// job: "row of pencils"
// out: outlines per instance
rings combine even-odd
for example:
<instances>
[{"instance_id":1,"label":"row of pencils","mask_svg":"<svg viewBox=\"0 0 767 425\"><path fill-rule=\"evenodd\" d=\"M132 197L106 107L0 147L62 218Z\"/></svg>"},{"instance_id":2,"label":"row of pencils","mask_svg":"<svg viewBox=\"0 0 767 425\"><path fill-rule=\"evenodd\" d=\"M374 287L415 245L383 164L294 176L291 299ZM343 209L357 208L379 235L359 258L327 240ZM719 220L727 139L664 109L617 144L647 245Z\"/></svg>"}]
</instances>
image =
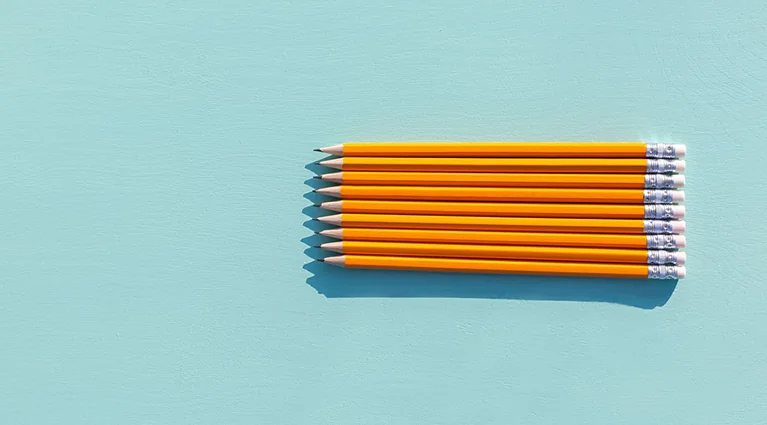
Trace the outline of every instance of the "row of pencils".
<instances>
[{"instance_id":1,"label":"row of pencils","mask_svg":"<svg viewBox=\"0 0 767 425\"><path fill-rule=\"evenodd\" d=\"M335 171L315 177L333 184L314 191L336 199L314 205L332 213L315 219L335 226L318 233L336 240L318 247L339 254L319 259L336 267L481 273L497 273L659 279L685 278L685 224L684 192L685 146L674 144L648 144L640 142L522 142L450 143L433 142L429 143L349 143L316 150L334 156L318 163Z\"/></svg>"}]
</instances>

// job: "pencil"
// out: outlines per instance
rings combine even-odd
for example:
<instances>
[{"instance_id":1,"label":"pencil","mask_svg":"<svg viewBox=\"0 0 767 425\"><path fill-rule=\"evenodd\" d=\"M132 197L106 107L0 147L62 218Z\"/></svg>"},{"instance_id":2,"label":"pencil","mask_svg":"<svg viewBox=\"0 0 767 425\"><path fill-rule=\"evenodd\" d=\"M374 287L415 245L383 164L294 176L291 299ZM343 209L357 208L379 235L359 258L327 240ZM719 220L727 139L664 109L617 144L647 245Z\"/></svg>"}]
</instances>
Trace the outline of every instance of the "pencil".
<instances>
[{"instance_id":1,"label":"pencil","mask_svg":"<svg viewBox=\"0 0 767 425\"><path fill-rule=\"evenodd\" d=\"M684 160L647 159L639 158L626 159L582 158L412 158L389 157L346 157L320 161L319 164L328 167L348 171L424 172L464 172L525 173L605 173L636 174L682 172L686 166Z\"/></svg>"},{"instance_id":2,"label":"pencil","mask_svg":"<svg viewBox=\"0 0 767 425\"><path fill-rule=\"evenodd\" d=\"M495 173L439 173L343 171L316 176L325 181L355 185L418 186L499 187L529 187L562 188L649 189L680 188L684 186L685 180L683 175L646 174L571 174Z\"/></svg>"},{"instance_id":3,"label":"pencil","mask_svg":"<svg viewBox=\"0 0 767 425\"><path fill-rule=\"evenodd\" d=\"M437 230L395 229L383 228L334 228L320 231L321 235L336 239L354 241L404 242L423 243L474 244L579 247L608 248L643 249L672 249L683 248L687 245L685 235L674 235L602 234L554 233L512 232Z\"/></svg>"},{"instance_id":4,"label":"pencil","mask_svg":"<svg viewBox=\"0 0 767 425\"><path fill-rule=\"evenodd\" d=\"M643 264L682 264L687 260L684 252L656 250L557 247L447 244L356 241L338 241L321 244L318 248L344 254L392 256L416 257L498 259L515 260L584 262Z\"/></svg>"},{"instance_id":5,"label":"pencil","mask_svg":"<svg viewBox=\"0 0 767 425\"><path fill-rule=\"evenodd\" d=\"M620 264L522 261L435 258L355 255L340 255L319 260L333 265L350 268L404 270L480 273L495 273L570 276L622 278L649 279L680 279L685 277L686 271L684 266Z\"/></svg>"},{"instance_id":6,"label":"pencil","mask_svg":"<svg viewBox=\"0 0 767 425\"><path fill-rule=\"evenodd\" d=\"M574 158L578 157L589 158L672 158L683 157L686 152L685 146L678 144L649 144L641 142L414 142L361 143L357 142L338 145L317 149L318 151L333 155L344 156L385 157L389 156L412 157L559 157Z\"/></svg>"},{"instance_id":7,"label":"pencil","mask_svg":"<svg viewBox=\"0 0 767 425\"><path fill-rule=\"evenodd\" d=\"M398 215L377 214L342 214L320 217L316 220L326 223L346 227L389 228L446 230L518 231L539 232L584 233L662 234L675 234L682 233L686 227L684 221L648 220L550 218L486 217L464 216Z\"/></svg>"},{"instance_id":8,"label":"pencil","mask_svg":"<svg viewBox=\"0 0 767 425\"><path fill-rule=\"evenodd\" d=\"M417 186L360 186L343 185L316 189L315 193L347 199L370 200L452 201L531 202L619 204L662 204L684 202L684 192L675 190L601 189L571 189L531 188L439 187Z\"/></svg>"},{"instance_id":9,"label":"pencil","mask_svg":"<svg viewBox=\"0 0 767 425\"><path fill-rule=\"evenodd\" d=\"M341 200L316 204L316 206L327 210L346 213L383 214L440 215L518 217L586 218L655 219L672 219L683 218L685 214L685 207L681 205L615 205L581 204L523 203L444 202L390 201L362 200Z\"/></svg>"}]
</instances>

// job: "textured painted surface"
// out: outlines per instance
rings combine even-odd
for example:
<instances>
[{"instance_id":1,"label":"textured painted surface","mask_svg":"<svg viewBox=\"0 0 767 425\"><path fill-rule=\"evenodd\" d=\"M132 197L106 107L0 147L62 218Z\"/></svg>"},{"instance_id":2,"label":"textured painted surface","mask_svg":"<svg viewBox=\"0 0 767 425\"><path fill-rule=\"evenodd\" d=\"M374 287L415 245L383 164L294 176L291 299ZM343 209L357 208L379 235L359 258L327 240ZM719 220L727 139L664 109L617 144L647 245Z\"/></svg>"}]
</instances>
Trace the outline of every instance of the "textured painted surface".
<instances>
[{"instance_id":1,"label":"textured painted surface","mask_svg":"<svg viewBox=\"0 0 767 425\"><path fill-rule=\"evenodd\" d=\"M0 423L175 424L609 423L740 424L763 422L767 408L767 363L764 221L767 88L767 10L764 2L494 2L280 2L214 1L153 2L5 1L0 16L0 249ZM678 284L342 271L307 262L306 243L316 242L304 223L310 214L306 164L318 158L311 148L350 139L605 140L668 139L689 144L689 279Z\"/></svg>"}]
</instances>

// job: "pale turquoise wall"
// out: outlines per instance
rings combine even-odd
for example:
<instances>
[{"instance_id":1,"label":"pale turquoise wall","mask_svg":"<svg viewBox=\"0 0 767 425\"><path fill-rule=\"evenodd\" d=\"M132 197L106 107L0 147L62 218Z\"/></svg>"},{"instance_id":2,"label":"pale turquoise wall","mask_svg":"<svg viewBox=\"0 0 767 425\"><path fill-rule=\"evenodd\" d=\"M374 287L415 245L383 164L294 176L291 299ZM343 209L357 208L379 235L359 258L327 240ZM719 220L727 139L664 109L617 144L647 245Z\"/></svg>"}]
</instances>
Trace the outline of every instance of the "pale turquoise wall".
<instances>
[{"instance_id":1,"label":"pale turquoise wall","mask_svg":"<svg viewBox=\"0 0 767 425\"><path fill-rule=\"evenodd\" d=\"M189 1L161 2L28 0L4 2L0 16L0 420L4 424L652 424L752 424L764 422L767 401L765 251L765 161L767 134L767 9L763 1L483 2L337 2ZM604 140L664 138L688 144L689 280L674 284L341 271L306 263L307 221L307 163L319 158L311 148L351 139Z\"/></svg>"}]
</instances>

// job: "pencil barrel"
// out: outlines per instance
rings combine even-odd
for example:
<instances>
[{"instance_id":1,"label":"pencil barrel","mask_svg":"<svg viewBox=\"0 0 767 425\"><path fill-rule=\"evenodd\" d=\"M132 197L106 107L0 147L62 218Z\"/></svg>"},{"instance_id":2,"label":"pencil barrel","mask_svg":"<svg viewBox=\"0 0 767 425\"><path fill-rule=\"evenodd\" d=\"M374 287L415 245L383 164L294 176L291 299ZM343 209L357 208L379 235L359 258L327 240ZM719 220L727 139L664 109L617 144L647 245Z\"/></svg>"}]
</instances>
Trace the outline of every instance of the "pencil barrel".
<instances>
[{"instance_id":1,"label":"pencil barrel","mask_svg":"<svg viewBox=\"0 0 767 425\"><path fill-rule=\"evenodd\" d=\"M684 156L685 152L683 145L645 143L641 142L395 142L373 143L358 142L344 144L341 151L332 148L329 152L349 156L390 156L413 157L445 156L460 157L539 157L638 158L675 158Z\"/></svg>"},{"instance_id":2,"label":"pencil barrel","mask_svg":"<svg viewBox=\"0 0 767 425\"><path fill-rule=\"evenodd\" d=\"M664 234L672 234L679 233L684 230L684 222L678 221L650 220L596 219L542 218L496 217L440 216L405 215L360 214L341 214L341 226L347 227L388 228L446 230L520 231L525 232L582 233Z\"/></svg>"},{"instance_id":3,"label":"pencil barrel","mask_svg":"<svg viewBox=\"0 0 767 425\"><path fill-rule=\"evenodd\" d=\"M621 189L662 189L679 188L684 186L684 178L677 175L655 174L574 174L552 173L481 173L459 172L449 173L427 172L386 172L364 171L342 171L321 176L324 180L351 185L404 186L432 186L485 187L519 187L564 188Z\"/></svg>"},{"instance_id":4,"label":"pencil barrel","mask_svg":"<svg viewBox=\"0 0 767 425\"><path fill-rule=\"evenodd\" d=\"M683 191L661 190L597 189L545 188L442 187L422 186L368 186L342 185L338 195L341 199L374 200L487 202L522 202L545 203L582 203L605 204L671 204L684 198ZM325 189L319 189L320 194Z\"/></svg>"},{"instance_id":5,"label":"pencil barrel","mask_svg":"<svg viewBox=\"0 0 767 425\"><path fill-rule=\"evenodd\" d=\"M534 275L567 276L622 278L647 279L678 279L683 267L679 266L618 264L559 262L459 259L405 257L385 256L345 255L345 267L352 268L402 270L477 273L521 274Z\"/></svg>"},{"instance_id":6,"label":"pencil barrel","mask_svg":"<svg viewBox=\"0 0 767 425\"><path fill-rule=\"evenodd\" d=\"M589 262L644 264L680 264L684 262L684 257L681 253L657 250L647 250L592 248L553 247L486 245L448 244L411 243L358 241L346 241L326 244L321 247L345 254L453 258L500 259L515 260Z\"/></svg>"},{"instance_id":7,"label":"pencil barrel","mask_svg":"<svg viewBox=\"0 0 767 425\"><path fill-rule=\"evenodd\" d=\"M362 241L467 244L519 245L528 246L546 246L579 247L642 249L656 250L661 249L668 250L682 248L687 244L684 235L647 235L613 234L557 233L470 231L448 230L427 230L376 228L344 228L319 232L324 235L348 241Z\"/></svg>"}]
</instances>

